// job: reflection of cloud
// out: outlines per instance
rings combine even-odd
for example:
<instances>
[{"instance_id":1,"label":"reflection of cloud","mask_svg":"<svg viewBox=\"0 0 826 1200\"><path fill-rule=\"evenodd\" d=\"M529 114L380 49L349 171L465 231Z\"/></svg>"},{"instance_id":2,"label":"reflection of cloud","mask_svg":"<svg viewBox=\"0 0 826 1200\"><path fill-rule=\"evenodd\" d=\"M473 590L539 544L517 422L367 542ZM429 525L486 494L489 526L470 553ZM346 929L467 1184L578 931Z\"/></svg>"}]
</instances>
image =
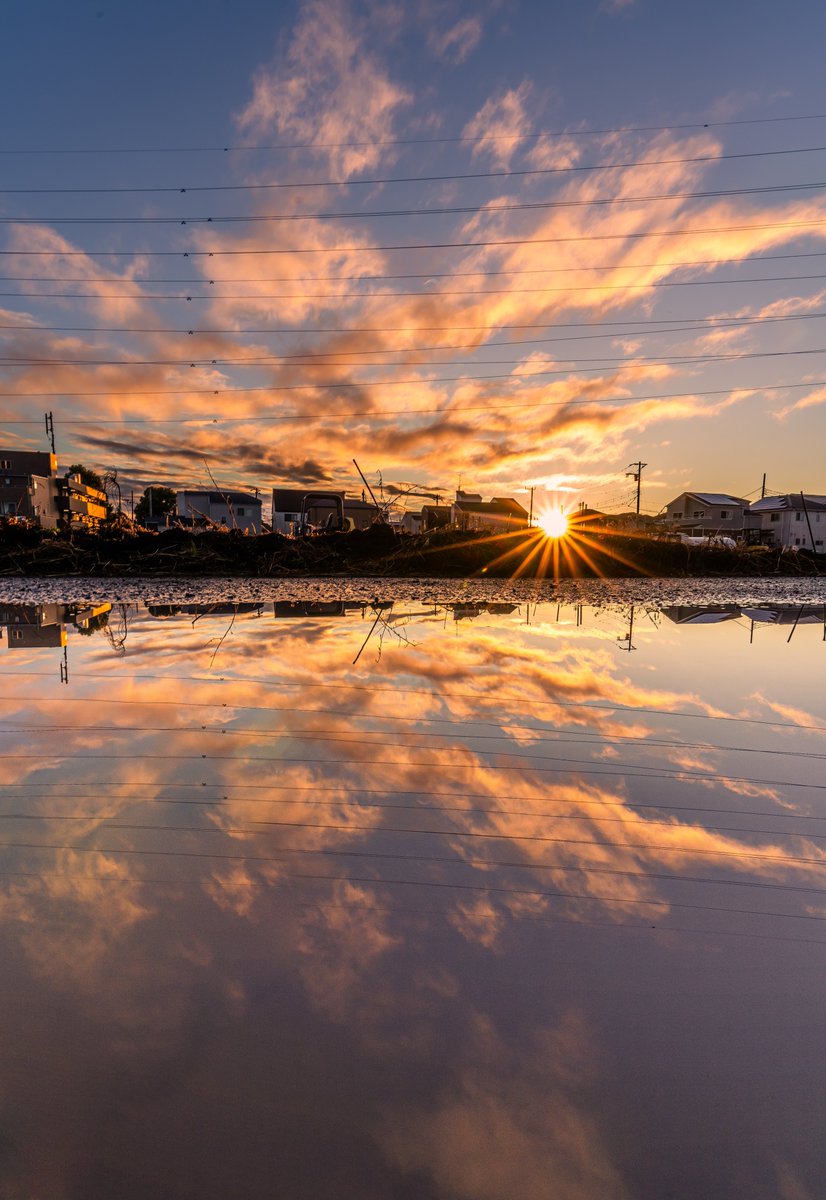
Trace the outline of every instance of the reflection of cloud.
<instances>
[{"instance_id":1,"label":"reflection of cloud","mask_svg":"<svg viewBox=\"0 0 826 1200\"><path fill-rule=\"evenodd\" d=\"M588 1109L588 1095L593 1082L593 1055L586 1026L575 1012L568 1012L557 1026L535 1036L534 1044L512 1052L487 1019L479 1016L472 1022L469 1042L455 1079L444 1082L441 1092L430 1107L397 1107L379 1135L390 1159L406 1172L425 1174L442 1194L474 1200L546 1200L551 1195L557 1200L621 1200L628 1195L599 1125Z\"/></svg>"}]
</instances>

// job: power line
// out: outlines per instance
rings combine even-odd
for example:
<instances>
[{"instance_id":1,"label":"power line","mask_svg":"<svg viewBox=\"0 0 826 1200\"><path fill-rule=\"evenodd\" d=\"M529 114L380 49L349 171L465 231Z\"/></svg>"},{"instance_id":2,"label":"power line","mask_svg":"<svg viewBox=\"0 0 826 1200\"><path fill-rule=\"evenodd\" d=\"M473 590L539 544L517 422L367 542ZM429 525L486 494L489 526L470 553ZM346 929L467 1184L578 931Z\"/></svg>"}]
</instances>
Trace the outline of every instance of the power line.
<instances>
[{"instance_id":1,"label":"power line","mask_svg":"<svg viewBox=\"0 0 826 1200\"><path fill-rule=\"evenodd\" d=\"M189 337L202 336L255 336L317 332L329 333L330 329L296 330L279 327L240 328L154 327L104 327L0 324L0 330L34 333L52 332L185 335ZM525 339L453 345L383 347L375 350L345 350L296 352L274 356L273 360L291 360L349 358L355 355L367 355L472 349L485 352L494 347L508 347L554 341L566 341L621 337L627 330L614 330L577 337L569 335L559 338ZM677 319L678 323L663 324L668 318L654 318L641 322L609 322L600 324L614 325L629 324L635 326L634 335L694 332L698 330L734 329L754 325L826 318L825 310L821 311L755 317L721 316L698 318L696 324L687 324L688 318ZM463 326L417 327L422 331L458 329L462 330L562 328L593 328L595 322L563 323L546 322L529 325ZM403 332L402 327L386 329L341 328L340 332ZM374 298L391 299L400 293L388 293ZM660 329L637 328L653 324L664 325ZM825 274L798 278L826 278ZM495 294L476 291L468 294L476 295Z\"/></svg>"},{"instance_id":2,"label":"power line","mask_svg":"<svg viewBox=\"0 0 826 1200\"><path fill-rule=\"evenodd\" d=\"M149 250L145 249L123 250L0 250L0 256L11 257L87 258L104 257L114 258L125 257L157 258L162 257L205 258L224 256L266 256L296 254L347 254L434 249L472 248L496 246L561 244L616 240L639 240L651 238L692 236L712 233L743 232L785 228L814 229L826 225L826 219L805 221L780 221L753 224L625 232L547 237L504 238L432 243L361 244L326 247L292 247L287 248L251 247L241 250L214 249L206 250Z\"/></svg>"},{"instance_id":3,"label":"power line","mask_svg":"<svg viewBox=\"0 0 826 1200\"><path fill-rule=\"evenodd\" d=\"M336 149L402 145L473 144L483 141L524 141L545 138L576 138L601 135L696 130L826 120L826 114L815 113L783 116L687 122L668 124L557 130L535 130L512 134L491 134L385 139L338 142L322 142L282 143L259 145L231 144L196 146L50 148L1 148L0 154L9 156L42 155L67 156L89 154L93 155L191 153L220 153Z\"/></svg>"},{"instance_id":4,"label":"power line","mask_svg":"<svg viewBox=\"0 0 826 1200\"><path fill-rule=\"evenodd\" d=\"M619 371L632 370L645 364L674 365L772 358L799 357L826 352L826 347L700 355L638 356L631 361L614 356L607 358L577 358L559 359L573 365L562 369L531 371L530 376L482 375L470 377L477 379L513 378L521 382L528 378L568 375L573 370L580 370L580 363L599 363L599 367L582 367L582 371L611 369ZM53 358L16 355L0 357L0 365L20 368L39 365L148 367L163 366L198 368L215 366L256 367L280 362L280 356L268 356L232 358L142 359L103 359ZM264 391L279 392L323 388L378 386L395 386L464 380L467 376L424 379L344 381L267 387ZM481 327L455 325L438 327L420 326L423 330L440 328L464 330ZM337 332L382 332L381 330L351 328ZM540 328L544 326L527 324L510 328ZM523 362L522 358L514 360L497 360L515 364ZM164 333L164 329L148 330L144 333ZM273 333L298 332L273 329ZM100 329L87 332L117 332ZM316 332L336 332L331 330Z\"/></svg>"},{"instance_id":5,"label":"power line","mask_svg":"<svg viewBox=\"0 0 826 1200\"><path fill-rule=\"evenodd\" d=\"M750 262L762 262L826 256L826 251L807 251L779 254L766 254L758 253L737 258L694 260L671 262L626 263L518 269L481 269L465 271L405 273L373 275L361 274L355 278L367 282L412 279L477 277L568 273L590 271L612 271L666 267L675 269L722 265L740 265ZM147 283L178 283L205 282L209 284L279 282L352 282L354 277L345 275L325 276L290 276L194 280L181 277L152 277L141 279L131 279L119 276L105 277L62 277L0 276L0 282L60 282L98 284L103 283L120 283L141 286Z\"/></svg>"},{"instance_id":6,"label":"power line","mask_svg":"<svg viewBox=\"0 0 826 1200\"><path fill-rule=\"evenodd\" d=\"M627 170L651 166L706 163L715 164L725 161L818 153L826 151L826 145L794 148L676 157L545 168L505 169L464 173L291 181L248 184L88 187L0 187L0 194L32 195L175 194L214 192L253 192L316 188L366 186L527 177L544 177L612 170Z\"/></svg>"},{"instance_id":7,"label":"power line","mask_svg":"<svg viewBox=\"0 0 826 1200\"><path fill-rule=\"evenodd\" d=\"M668 287L702 287L826 279L826 274L749 277L738 279L687 280L661 280L642 283L600 284L527 288L516 288L424 291L418 290L378 292L311 293L293 292L269 294L260 292L244 294L230 293L147 294L121 293L42 293L0 292L0 297L34 299L83 299L96 302L102 299L173 300L181 301L208 300L213 302L227 300L321 300L330 301L343 299L386 300L400 297L437 298L441 296L467 296L543 294L644 290ZM32 326L0 325L0 328L33 330ZM34 329L58 329L66 327L38 326ZM118 332L133 332L133 330L118 330Z\"/></svg>"},{"instance_id":8,"label":"power line","mask_svg":"<svg viewBox=\"0 0 826 1200\"><path fill-rule=\"evenodd\" d=\"M0 216L0 224L24 226L35 225L172 225L181 226L211 224L261 224L304 221L366 220L380 218L476 214L487 212L497 215L501 213L612 206L619 204L645 204L668 200L700 199L819 190L826 188L826 181L808 182L682 192L659 193L595 198L502 203L491 209L488 204L415 207L396 209L358 210L255 214L239 216L206 215L168 216L76 216L48 215L33 217L18 214Z\"/></svg>"}]
</instances>

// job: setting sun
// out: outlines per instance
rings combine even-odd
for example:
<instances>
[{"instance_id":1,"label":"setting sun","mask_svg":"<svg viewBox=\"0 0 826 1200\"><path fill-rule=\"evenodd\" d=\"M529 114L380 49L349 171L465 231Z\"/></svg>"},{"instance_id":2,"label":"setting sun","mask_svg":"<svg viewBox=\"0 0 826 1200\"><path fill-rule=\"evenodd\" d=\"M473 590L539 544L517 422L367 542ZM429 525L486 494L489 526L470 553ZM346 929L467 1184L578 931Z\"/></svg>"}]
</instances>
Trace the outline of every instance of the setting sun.
<instances>
[{"instance_id":1,"label":"setting sun","mask_svg":"<svg viewBox=\"0 0 826 1200\"><path fill-rule=\"evenodd\" d=\"M553 510L541 516L539 523L540 527L547 537L555 539L563 537L567 533L569 524L568 517L561 508L557 510Z\"/></svg>"}]
</instances>

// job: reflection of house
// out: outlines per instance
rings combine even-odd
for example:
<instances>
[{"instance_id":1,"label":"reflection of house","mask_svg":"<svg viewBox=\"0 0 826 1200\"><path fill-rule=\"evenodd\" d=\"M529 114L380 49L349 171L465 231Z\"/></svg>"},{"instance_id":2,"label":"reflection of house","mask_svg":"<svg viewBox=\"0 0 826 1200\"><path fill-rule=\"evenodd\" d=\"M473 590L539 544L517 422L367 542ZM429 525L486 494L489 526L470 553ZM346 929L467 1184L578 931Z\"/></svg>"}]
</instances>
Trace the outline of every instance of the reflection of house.
<instances>
[{"instance_id":1,"label":"reflection of house","mask_svg":"<svg viewBox=\"0 0 826 1200\"><path fill-rule=\"evenodd\" d=\"M484 530L501 532L528 528L528 512L520 503L511 498L495 498L483 502L480 495L457 491L455 500L451 506L451 524L463 530Z\"/></svg>"},{"instance_id":2,"label":"reflection of house","mask_svg":"<svg viewBox=\"0 0 826 1200\"><path fill-rule=\"evenodd\" d=\"M750 505L746 520L747 527L755 532L751 535L764 544L812 550L818 553L826 553L826 495L802 495L798 493L763 498Z\"/></svg>"},{"instance_id":3,"label":"reflection of house","mask_svg":"<svg viewBox=\"0 0 826 1200\"><path fill-rule=\"evenodd\" d=\"M728 494L684 492L666 506L664 512L665 522L683 533L693 536L715 535L736 536L743 532L744 524L744 515L748 508L748 501Z\"/></svg>"},{"instance_id":4,"label":"reflection of house","mask_svg":"<svg viewBox=\"0 0 826 1200\"><path fill-rule=\"evenodd\" d=\"M9 649L52 648L66 646L65 615L65 607L61 604L49 604L47 605L10 605L0 609L0 625L5 626Z\"/></svg>"},{"instance_id":5,"label":"reflection of house","mask_svg":"<svg viewBox=\"0 0 826 1200\"><path fill-rule=\"evenodd\" d=\"M663 613L673 622L677 624L714 624L737 619L740 615L740 609L734 605L711 605L709 606L669 606L662 609Z\"/></svg>"},{"instance_id":6,"label":"reflection of house","mask_svg":"<svg viewBox=\"0 0 826 1200\"><path fill-rule=\"evenodd\" d=\"M379 514L375 505L363 499L345 496L344 491L331 490L322 492L318 489L298 489L274 488L273 493L272 531L288 535L296 532L305 498L311 501L305 508L305 517L312 526L324 526L329 518L338 516L337 504L333 497L338 497L343 503L345 523L349 518L355 529L365 529L372 525Z\"/></svg>"},{"instance_id":7,"label":"reflection of house","mask_svg":"<svg viewBox=\"0 0 826 1200\"><path fill-rule=\"evenodd\" d=\"M244 492L228 490L178 491L177 496L177 516L195 528L216 525L252 534L261 533L262 503L258 497Z\"/></svg>"},{"instance_id":8,"label":"reflection of house","mask_svg":"<svg viewBox=\"0 0 826 1200\"><path fill-rule=\"evenodd\" d=\"M348 612L363 609L365 604L361 601L334 601L275 601L273 607L273 614L276 619L312 618L321 619L346 616ZM380 610L391 605L387 602L372 606Z\"/></svg>"}]
</instances>

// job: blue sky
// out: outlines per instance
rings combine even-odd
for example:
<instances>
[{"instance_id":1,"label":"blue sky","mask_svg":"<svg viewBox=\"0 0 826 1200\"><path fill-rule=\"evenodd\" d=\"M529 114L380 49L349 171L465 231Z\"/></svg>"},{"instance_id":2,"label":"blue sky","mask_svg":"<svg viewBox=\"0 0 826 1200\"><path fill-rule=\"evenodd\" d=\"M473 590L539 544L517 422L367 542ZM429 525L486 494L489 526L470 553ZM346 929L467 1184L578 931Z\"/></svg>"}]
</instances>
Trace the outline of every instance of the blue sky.
<instances>
[{"instance_id":1,"label":"blue sky","mask_svg":"<svg viewBox=\"0 0 826 1200\"><path fill-rule=\"evenodd\" d=\"M60 458L116 467L127 482L203 483L207 464L223 482L263 488L293 482L350 484L352 456L391 481L414 480L499 494L533 485L611 508L624 506L628 461L649 462L643 506L655 511L684 486L748 493L767 470L770 487L826 492L821 451L826 395L820 313L826 310L824 281L826 250L823 188L800 186L826 182L826 120L784 120L826 111L822 74L824 11L818 4L529 3L370 5L318 0L314 3L38 4L15 10L1 52L5 151L143 151L124 153L3 154L5 189L134 189L123 193L0 194L5 271L0 411L8 440L38 441L40 429L15 423L54 410ZM214 152L195 147L298 144L306 149ZM239 187L248 191L141 192L153 188ZM272 184L331 182L340 186L279 189ZM483 173L487 179L416 179Z\"/></svg>"}]
</instances>

